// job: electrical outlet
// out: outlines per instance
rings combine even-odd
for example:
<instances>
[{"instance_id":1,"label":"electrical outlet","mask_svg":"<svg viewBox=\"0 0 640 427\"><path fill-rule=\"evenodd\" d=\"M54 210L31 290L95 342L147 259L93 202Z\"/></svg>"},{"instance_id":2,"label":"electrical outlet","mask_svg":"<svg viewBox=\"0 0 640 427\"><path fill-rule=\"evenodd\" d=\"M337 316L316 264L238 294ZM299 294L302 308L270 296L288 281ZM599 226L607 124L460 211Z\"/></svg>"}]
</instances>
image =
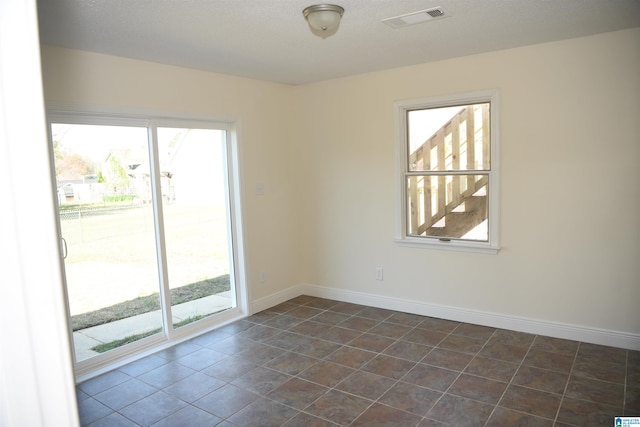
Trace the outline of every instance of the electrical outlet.
<instances>
[{"instance_id":1,"label":"electrical outlet","mask_svg":"<svg viewBox=\"0 0 640 427\"><path fill-rule=\"evenodd\" d=\"M382 281L383 279L383 268L381 267L376 267L375 272L375 279L379 281Z\"/></svg>"},{"instance_id":2,"label":"electrical outlet","mask_svg":"<svg viewBox=\"0 0 640 427\"><path fill-rule=\"evenodd\" d=\"M267 280L266 272L265 271L261 271L260 274L260 281L261 283L265 283Z\"/></svg>"}]
</instances>

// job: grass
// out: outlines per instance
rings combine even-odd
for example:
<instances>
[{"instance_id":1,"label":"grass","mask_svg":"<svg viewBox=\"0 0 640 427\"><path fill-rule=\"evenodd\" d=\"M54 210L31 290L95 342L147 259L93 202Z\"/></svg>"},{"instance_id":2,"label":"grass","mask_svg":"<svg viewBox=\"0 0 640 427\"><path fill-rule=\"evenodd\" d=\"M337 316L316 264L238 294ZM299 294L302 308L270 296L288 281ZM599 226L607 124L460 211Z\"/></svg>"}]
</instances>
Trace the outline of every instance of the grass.
<instances>
[{"instance_id":1,"label":"grass","mask_svg":"<svg viewBox=\"0 0 640 427\"><path fill-rule=\"evenodd\" d=\"M91 349L99 353L103 353L114 349L119 347L139 340L153 335L162 331L162 328L158 328L151 331L145 333L137 334L132 335L121 339L106 343L100 344ZM206 317L206 315L195 315L197 316L190 317L174 324L174 329L202 319Z\"/></svg>"},{"instance_id":2,"label":"grass","mask_svg":"<svg viewBox=\"0 0 640 427\"><path fill-rule=\"evenodd\" d=\"M159 328L145 333L132 335L124 338L107 343L99 344L91 349L99 353L103 353L116 348L139 340L155 334L161 331L163 328Z\"/></svg>"},{"instance_id":3,"label":"grass","mask_svg":"<svg viewBox=\"0 0 640 427\"><path fill-rule=\"evenodd\" d=\"M70 321L73 332L146 313L160 310L160 299L157 289L157 284L150 273L156 269L152 211L150 205L132 205L130 201L111 201L94 204L70 203L61 205L61 228L69 249L69 256L65 259L71 315ZM165 209L165 234L172 283L179 286L170 290L172 306L230 290L229 268L226 220L224 207L167 205ZM161 328L98 345L93 350L102 353L158 333ZM194 316L173 324L174 329L199 320L203 316ZM96 214L88 213L81 216L63 215L67 211L87 210L91 211L96 209ZM139 209L115 209L105 212L103 208L135 207ZM148 295L133 299L135 295Z\"/></svg>"},{"instance_id":4,"label":"grass","mask_svg":"<svg viewBox=\"0 0 640 427\"><path fill-rule=\"evenodd\" d=\"M90 312L72 316L71 321L72 330L76 331L99 325L104 324L160 309L160 300L158 292L147 296L141 297L106 307ZM230 280L229 275L223 275L218 277L201 281L173 289L171 289L171 299L172 305L183 303L230 290ZM135 339L141 339L147 335ZM126 340L131 337L127 337L122 340ZM124 342L119 345L123 345L128 342ZM177 327L182 325L176 324Z\"/></svg>"}]
</instances>

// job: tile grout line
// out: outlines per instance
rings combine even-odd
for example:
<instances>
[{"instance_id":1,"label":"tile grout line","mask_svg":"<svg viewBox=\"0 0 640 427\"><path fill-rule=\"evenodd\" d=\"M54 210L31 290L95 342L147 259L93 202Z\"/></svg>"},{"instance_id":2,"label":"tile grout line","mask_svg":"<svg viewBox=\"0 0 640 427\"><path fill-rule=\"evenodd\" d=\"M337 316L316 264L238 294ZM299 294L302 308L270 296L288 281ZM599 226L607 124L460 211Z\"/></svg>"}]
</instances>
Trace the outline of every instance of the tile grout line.
<instances>
[{"instance_id":1,"label":"tile grout line","mask_svg":"<svg viewBox=\"0 0 640 427\"><path fill-rule=\"evenodd\" d=\"M460 370L456 378L444 392L439 390L434 390L436 391L442 393L442 396L436 401L432 407L436 405L439 400L444 396L450 388L455 382L459 378L463 375L466 369L470 364L479 354L485 346L489 344L490 339L494 337L494 336L501 328L495 328L491 335L485 341L485 342L478 352L475 353L472 358L465 366L462 370ZM438 347L441 343L445 341L449 336L459 336L466 337L465 335L458 335L454 332L462 325L467 324L463 322L456 322L459 324L444 336L438 343L433 346L428 346L432 348L428 353L423 356L419 361L415 362L413 360L409 360L417 365L423 361L426 357L436 349L439 348L442 350L451 351L457 352L462 354L466 354L466 353L453 350L446 349ZM343 345L345 346L369 352L374 353L378 356L383 355L383 356L396 357L394 356L390 356L382 353L387 349L399 341L405 336L415 329L425 329L425 328L418 328L421 323L415 326L414 326L408 331L399 338L395 340L395 341L380 352L375 352L368 350L361 349L357 347L353 347L348 345L348 343ZM357 331L359 332L366 333L372 329L376 326L386 321L389 321L389 318L393 316L391 314L385 318L381 320L375 319L378 323L378 324L373 326L365 331ZM529 351L533 346L533 340L527 349L527 353L523 357L516 370L516 372L523 365L524 359L529 352ZM385 393L399 383L402 382L402 378L405 378L408 373L397 380L395 382ZM376 403L380 403L382 405L388 406L395 409L398 409L380 402L378 397L369 407ZM440 368L449 370L454 372L457 371L452 369L444 368L426 363L426 365L433 366ZM467 398L466 399L475 401L486 404L486 402L480 401L475 399ZM495 410L499 403L496 403L490 415L491 416ZM359 313L355 313L348 318L357 317L363 317L356 315ZM511 384L515 376L515 372L507 386ZM357 397L361 397L361 396L346 392L343 392ZM403 325L400 323L396 323L391 321L389 322L398 325ZM506 388L501 397L498 401L499 402L506 391ZM425 414L421 419L428 419ZM528 414L525 412L517 411L515 412L520 412L524 414ZM430 387L424 387L428 389L433 390L435 389L428 388ZM398 358L403 360L407 360L409 359ZM490 358L497 361L501 359L496 359ZM478 378L484 378L486 377L480 376ZM426 328L428 330L432 331L434 330ZM337 327L339 325L332 325ZM360 370L359 367L356 371ZM325 311L331 311L329 309ZM311 320L311 318L305 320ZM473 337L467 337L469 338L475 338ZM545 418L544 416L539 418ZM350 377L353 373L349 375ZM340 382L341 384L344 380ZM524 388L529 388L528 386ZM407 412L406 410L402 412ZM531 413L527 415L532 415ZM372 359L371 360L375 359L375 357ZM413 414L410 411L409 413ZM349 319L345 319L345 321L347 320ZM336 386L338 385L340 384L336 384ZM458 395L453 394L456 396ZM535 336L534 339L535 342ZM382 336L385 337L387 336ZM320 339L322 338L317 338ZM420 343L415 343L418 344ZM368 363L371 361L367 362ZM478 375L473 375L476 376ZM423 386L418 386L421 387ZM340 391L342 390L337 390ZM464 396L459 396L462 397ZM369 400L371 399L366 399Z\"/></svg>"},{"instance_id":2,"label":"tile grout line","mask_svg":"<svg viewBox=\"0 0 640 427\"><path fill-rule=\"evenodd\" d=\"M358 372L369 372L367 371L361 371L361 369L379 356L383 355L386 356L383 352L401 339L401 337L396 339L390 344L379 352L372 352L376 355L355 370L345 378L336 384L331 390L335 390L339 392L345 393L359 398L363 398L364 397L355 394L340 390L338 390L335 388L345 381L354 374ZM352 420L348 425L352 425L356 420L377 403L384 405L384 404L379 402L379 399L383 396L396 385L401 381L398 379L379 396L375 399L366 399L372 402ZM362 333L359 337L363 335L375 327L390 319L394 314L390 314L383 319L370 319L378 322L373 326L369 328L364 331L357 331ZM357 337L344 344L343 346L365 351L371 351L360 348L349 346L349 343L354 340L358 337ZM338 324L338 325L354 317L360 317L365 318L367 317L357 316L357 314L366 309L363 309ZM407 331L402 337L409 333L411 331ZM385 338L390 338L382 335L378 335ZM391 322L390 323L396 324L398 323ZM377 374L370 373L374 375L379 375ZM391 407L394 409L399 409L395 408ZM332 354L336 352L334 351Z\"/></svg>"},{"instance_id":3,"label":"tile grout line","mask_svg":"<svg viewBox=\"0 0 640 427\"><path fill-rule=\"evenodd\" d=\"M569 386L575 366L582 342L578 341L578 345L575 352L571 368L568 374L567 381L561 397L560 401L554 420L554 426L558 422L558 418Z\"/></svg>"},{"instance_id":4,"label":"tile grout line","mask_svg":"<svg viewBox=\"0 0 640 427\"><path fill-rule=\"evenodd\" d=\"M524 361L531 351L536 341L539 336L535 334L534 338L528 346L527 351L518 364L518 367L516 368L514 373L507 384L504 391L498 400L491 414L485 423L485 427L493 414L500 404L513 382L518 373L524 364ZM516 412L525 413L525 412L516 410ZM537 415L529 414L529 415L538 417ZM506 409L512 410L510 407ZM539 418L544 418L543 416Z\"/></svg>"},{"instance_id":5,"label":"tile grout line","mask_svg":"<svg viewBox=\"0 0 640 427\"><path fill-rule=\"evenodd\" d=\"M427 417L431 411L442 399L446 394L449 389L462 374L462 373L471 362L470 360L465 367L460 371L456 377L447 388L446 390L442 391L440 397L436 400L427 413L423 416L423 420L428 419L433 419ZM437 344L433 346L432 350L420 360L424 360L434 349L439 348L438 346L444 342L448 337L452 335L455 330L463 324L462 322L458 322L457 321L458 325L445 335ZM486 345L486 341L483 346L479 351ZM428 366L434 366L433 364Z\"/></svg>"},{"instance_id":6,"label":"tile grout line","mask_svg":"<svg viewBox=\"0 0 640 427\"><path fill-rule=\"evenodd\" d=\"M267 396L268 393L264 395L253 393L260 397L254 401L256 401L260 399L264 399L279 404L297 411L299 413L288 419L284 422L287 423L297 416L300 413L304 413L312 416L316 416L304 411L306 409L312 404L323 396L327 394L328 390L319 396L312 402L307 405L301 409L296 408L292 406L276 400ZM263 323L276 317L281 316L300 307L304 307L307 303L303 304L298 304L298 307L292 309L285 312L275 312L274 310L275 315L261 322L254 324L259 325L270 327L272 326L266 325ZM249 339L259 344L265 345L282 350L286 355L286 352L290 352L301 355L307 357L312 357L300 353L294 352L291 350L286 349L270 345L263 342L260 342ZM321 313L319 313L309 318L301 318L294 316L290 316L302 321L299 324L311 319L312 318ZM299 373L295 375L291 375L291 378L284 382L285 383L289 381L294 378L297 378L304 381L308 381L297 377ZM289 328L285 329L279 328L274 327L274 329L278 329L282 332L289 332ZM222 420L232 423L229 420L229 418L236 414L235 413L227 417ZM301 336L307 336L307 335L294 332L290 332ZM237 413L244 409L254 402L251 403L236 412ZM257 369L257 367L264 367L262 363L255 368L251 370ZM307 306L307 307L316 309L316 307ZM274 389L269 392L269 393L273 391L279 387L275 387ZM323 417L317 417L324 420L326 420ZM326 312L327 310L322 309L322 312ZM280 372L281 371L273 370L276 372ZM311 358L321 360L314 357ZM229 381L228 384L232 384ZM292 327L296 325L290 326Z\"/></svg>"},{"instance_id":7,"label":"tile grout line","mask_svg":"<svg viewBox=\"0 0 640 427\"><path fill-rule=\"evenodd\" d=\"M445 335L443 332L444 337L436 344L432 346L431 345L427 346L432 348L419 360L415 362L411 360L415 365L408 371L398 379L395 382L385 393L394 387L404 379L409 373L413 369L424 361L430 353L431 354L443 342L463 323L457 321L458 325ZM429 390L433 390L442 394L434 403L426 414L421 416L417 415L422 419L418 424L427 419L427 415L432 408L437 404L447 391L442 392L431 388L411 383L407 384L412 384L418 387L425 388ZM421 321L419 324L414 326L394 342L395 343L402 340L402 337L406 336L411 332L417 329L425 329L429 331L436 332L440 332L431 329L425 328L418 328L422 323ZM416 343L412 341L408 341L406 342L422 345L427 345L420 343ZM425 363L424 364L429 366L433 366L437 368L442 368L437 366ZM463 370L467 367L470 362L469 361ZM389 348L389 347L394 344L390 344L385 350ZM457 379L461 375L462 371L456 378ZM441 369L445 369L453 371L453 370L445 368ZM388 406L383 403L379 403L383 405ZM388 320L390 316L384 320ZM399 358L403 360L408 360L406 359ZM421 316L424 317L430 317L428 316ZM454 380L449 387L453 384ZM390 408L399 409L393 407ZM393 355L389 357L394 357ZM380 399L378 398L376 402Z\"/></svg>"},{"instance_id":8,"label":"tile grout line","mask_svg":"<svg viewBox=\"0 0 640 427\"><path fill-rule=\"evenodd\" d=\"M491 336L485 340L485 342L481 348L476 352L472 358L458 374L456 377L442 393L440 397L436 400L427 413L423 416L423 420L433 418L428 418L428 415L431 411L442 399L446 395L448 391L459 378L479 352L486 346L489 340L495 333L498 329L495 329ZM446 340L450 336L455 334L452 333L462 325L467 323L461 322L456 322L459 324L454 328L442 338L422 360L430 353ZM428 366L434 366L433 364Z\"/></svg>"},{"instance_id":9,"label":"tile grout line","mask_svg":"<svg viewBox=\"0 0 640 427\"><path fill-rule=\"evenodd\" d=\"M292 375L292 379L294 378L314 384L318 384L319 385L327 388L327 390L322 393L315 399L308 404L303 407L299 409L268 397L265 394L264 398L275 402L285 406L296 410L300 413L304 413L309 415L329 422L333 422L320 416L312 414L306 411L310 406L321 398L329 393L334 387L327 387L321 384L316 383L300 377L298 375L310 368L307 368L296 374ZM312 319L319 315L331 311L328 309L318 309L317 307L309 306L309 302L305 303L298 306L321 310L320 312L310 317L306 318L300 318L295 316L291 316L301 320L301 322L295 325L291 326L292 327L296 326L303 323L307 321L312 321ZM290 350L283 349L286 351L291 351L292 353L299 354L306 357L311 357L321 362L322 362L322 359L310 356ZM310 337L309 335L296 332L292 332L288 328L283 330L305 337ZM279 314L283 315L296 309L291 309L284 313ZM287 419L287 423L297 416L296 414L295 416L288 420ZM271 392L277 389L279 387L275 387ZM289 378L285 383L291 380ZM311 337L313 338L322 339L315 337ZM333 327L328 325L326 326ZM334 352L338 350L336 349Z\"/></svg>"},{"instance_id":10,"label":"tile grout line","mask_svg":"<svg viewBox=\"0 0 640 427\"><path fill-rule=\"evenodd\" d=\"M268 325L264 325L264 322L269 319L264 319L266 320L262 320L262 322L254 323L254 325L261 325L266 326ZM323 359L318 359L314 357L312 358L315 359L319 361L320 363L322 360ZM244 409L247 405L244 407L239 409L236 413ZM251 340L259 344L263 344L263 343L253 340ZM184 402L188 405L193 406L192 404L188 402ZM284 330L280 328L276 328L274 329L279 329L280 331L284 331ZM114 409L114 412L118 413L121 415L119 411L115 411ZM335 387L335 386L329 389L330 390L335 388ZM349 317L350 318L356 315L355 314ZM312 403L307 406L307 407L314 403L312 401ZM323 312L326 312L328 310L323 310ZM291 408L294 409L301 411L296 408ZM286 352L286 349L282 349L280 350L285 350ZM275 401L277 403L281 403L276 401ZM163 391L161 390L156 390L159 391ZM378 355L380 354L382 353L378 353ZM318 397L318 398L319 399L321 396ZM270 399L268 400L272 400L274 399ZM202 346L199 347L203 348ZM325 395L326 393L322 394ZM279 314L277 315L282 315L280 314ZM311 320L309 319L308 319L306 320ZM266 344L264 345L269 345L267 344ZM92 396L91 396L92 398L94 397ZM265 398L267 397L265 396L264 396ZM287 405L286 405L284 406L289 406ZM233 416L233 415L234 414L230 415Z\"/></svg>"},{"instance_id":11,"label":"tile grout line","mask_svg":"<svg viewBox=\"0 0 640 427\"><path fill-rule=\"evenodd\" d=\"M385 395L390 390L401 382L403 378L405 378L409 373L412 370L423 360L435 349L437 345L435 346L428 346L432 348L418 361L416 361L400 358L397 359L407 360L415 364L414 366L399 378L394 380L396 381L393 384L367 408L367 410L373 406L376 403L404 412L420 417L420 420L417 425L418 425L426 418L426 414L421 416L395 407L391 406L379 401L379 399ZM394 356L390 356L382 353L389 348L394 344L402 340L402 338L406 336L411 332L417 329L422 329L417 327L422 323L421 321L418 325L411 327L411 329L406 332L398 338L392 343L383 349L378 355L383 355L391 357L396 357ZM385 322L384 321L389 319L393 315L390 315L379 323ZM438 343L438 344L445 340L446 336ZM358 419L359 418L355 418L350 425ZM359 416L363 414L366 410L359 415ZM393 323L399 325L399 323ZM406 341L411 343L411 341ZM414 344L419 344L418 342ZM419 345L424 345L423 343ZM415 386L422 387L417 385Z\"/></svg>"},{"instance_id":12,"label":"tile grout line","mask_svg":"<svg viewBox=\"0 0 640 427\"><path fill-rule=\"evenodd\" d=\"M303 370L292 377L292 378L296 378L302 381L305 381L322 386L328 389L307 405L300 409L294 408L290 406L274 400L277 403L279 403L297 410L302 413L324 420L333 424L336 424L331 420L327 419L319 415L313 414L307 411L308 408L323 397L327 395L330 391L335 391L351 395L359 398L363 398L357 395L336 389L336 387L359 370L360 369L356 369L346 377L331 387L326 386L297 376L311 367ZM335 344L341 345L342 346L325 356L326 357L336 352L343 347L348 347L348 343L346 344L339 344L332 341L326 340L322 338L317 337L313 337L305 334L297 334L302 336L307 337L315 338L320 340L329 342ZM303 319L301 323L308 321L312 321L312 319L322 314L330 311L332 306L326 309L322 309L322 312L315 315L309 318ZM354 317L358 317L356 312L353 314L349 314L347 319L345 319L337 324L327 325L329 328L334 327L339 327L338 325L349 319ZM348 424L350 425L361 415L372 406L376 403L374 400L367 408L360 413ZM334 363L323 359L314 357L314 359L318 360L318 363L326 362L329 363ZM299 353L290 350L290 351L307 357L313 357ZM365 331L356 331L361 333L361 335L367 332ZM372 319L377 321L377 324L382 323L380 320ZM334 312L332 313L337 313L347 315L346 313ZM316 307L314 307L308 306L312 308L319 309ZM338 363L335 365L344 366ZM373 327L367 329L368 332ZM373 359L378 356L375 356L370 360L374 360ZM288 422L296 416L286 421ZM385 320L391 316L390 314ZM325 324L321 322L317 322L317 323ZM269 399L266 395L265 398ZM290 331L287 328L286 331ZM356 348L355 346L350 348ZM378 355L381 353L376 353Z\"/></svg>"},{"instance_id":13,"label":"tile grout line","mask_svg":"<svg viewBox=\"0 0 640 427\"><path fill-rule=\"evenodd\" d=\"M368 399L353 393L336 389L336 387L358 372L369 372L367 371L361 371L361 369L379 356L396 357L383 353L386 350L399 341L413 330L418 329L418 325L422 323L422 322L417 325L413 326L401 336L399 338L395 338L393 342L380 351L376 352L356 347L350 346L349 343L359 337L357 337L343 345L343 347L347 347L376 354L372 358L354 371L345 378L332 387L324 394L314 401L315 402L323 396L329 393L329 391L333 390L360 398L363 398L372 402L348 424L351 425L363 414L377 403L391 408L403 412L420 417L421 422L425 417L391 406L384 404L378 400L399 383L408 373L406 373L399 378L394 380L394 383L389 387L379 396L375 399ZM387 321L395 325L408 326L388 320L394 315L390 314L382 319L373 319L357 315L361 312L356 312L347 319L333 326L340 327L339 325L354 317L359 317L373 320L377 322L375 325L363 331L357 331L361 333L360 336L364 335L377 326ZM398 359L408 361L414 363L414 367L437 347L433 346L428 346L432 348L420 360L416 362L412 360L405 359L398 357ZM375 334L385 338L391 338L384 335ZM309 320L321 314L320 312L318 315L314 316ZM305 408L305 409L313 404L313 402ZM441 342L447 337L445 336L440 342ZM370 373L374 375L380 375L378 374ZM326 311L330 311L329 307ZM337 364L343 366L345 365ZM336 353L334 352L330 354ZM314 416L313 414L309 414ZM330 420L326 420L331 422Z\"/></svg>"},{"instance_id":14,"label":"tile grout line","mask_svg":"<svg viewBox=\"0 0 640 427\"><path fill-rule=\"evenodd\" d=\"M622 408L622 416L626 415L626 411L627 389L628 380L629 362L629 350L626 351L624 378L625 382L624 383L623 393Z\"/></svg>"},{"instance_id":15,"label":"tile grout line","mask_svg":"<svg viewBox=\"0 0 640 427\"><path fill-rule=\"evenodd\" d=\"M384 405L393 409L401 411L413 415L417 415L410 412L399 409L392 406L387 405L379 400L402 380L407 374L406 373L397 379L394 379L394 383L391 385L376 398L372 400L371 404L349 423L349 425L353 425L357 420L362 415L376 404ZM378 352L374 352L377 354L373 358L365 363L357 369L349 376L354 375L357 371L364 372L369 372L367 371L361 371L361 369L379 356L396 357L383 353L388 349L399 341L410 332L417 328L417 326L413 326L413 327L399 337L394 339L394 341ZM382 319L371 319L376 321L377 324L369 328L365 331L362 331L362 335L363 334L367 333L384 322L388 322L395 325L406 326L402 324L391 321L390 319L394 314L390 314ZM418 362L413 361L401 358L397 358L401 360L406 360L414 363L414 367ZM385 335L375 334L385 338L392 338ZM350 347L365 351L370 351L361 348L355 347ZM353 395L357 397L362 397L351 393L345 392L346 393ZM356 312L352 317L359 317ZM336 385L337 386L348 378L348 377ZM421 421L424 418L418 415ZM370 373L374 375L383 376L382 375ZM349 342L345 346L349 346ZM425 355L423 358L427 356Z\"/></svg>"}]
</instances>

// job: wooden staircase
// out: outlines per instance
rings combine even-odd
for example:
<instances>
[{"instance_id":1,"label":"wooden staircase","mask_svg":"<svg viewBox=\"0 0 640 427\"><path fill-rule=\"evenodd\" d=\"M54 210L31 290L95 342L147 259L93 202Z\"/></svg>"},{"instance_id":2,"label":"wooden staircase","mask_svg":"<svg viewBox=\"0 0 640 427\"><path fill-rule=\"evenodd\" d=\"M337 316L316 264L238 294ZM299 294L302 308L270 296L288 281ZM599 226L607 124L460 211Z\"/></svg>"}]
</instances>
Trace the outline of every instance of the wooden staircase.
<instances>
[{"instance_id":1,"label":"wooden staircase","mask_svg":"<svg viewBox=\"0 0 640 427\"><path fill-rule=\"evenodd\" d=\"M408 235L431 236L445 238L462 238L488 218L488 175L485 171L489 169L490 130L489 111L489 103L465 106L409 156L408 191Z\"/></svg>"}]
</instances>

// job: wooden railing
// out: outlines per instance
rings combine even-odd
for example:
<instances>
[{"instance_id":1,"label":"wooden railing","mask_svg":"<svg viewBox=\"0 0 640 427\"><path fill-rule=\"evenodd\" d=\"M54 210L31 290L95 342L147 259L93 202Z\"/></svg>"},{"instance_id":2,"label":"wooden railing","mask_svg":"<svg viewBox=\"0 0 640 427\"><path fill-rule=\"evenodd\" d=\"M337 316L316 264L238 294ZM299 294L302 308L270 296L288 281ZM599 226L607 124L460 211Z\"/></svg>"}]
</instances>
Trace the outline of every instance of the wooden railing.
<instances>
[{"instance_id":1,"label":"wooden railing","mask_svg":"<svg viewBox=\"0 0 640 427\"><path fill-rule=\"evenodd\" d=\"M437 223L452 213L462 211L469 211L469 204L476 211L482 210L484 218L479 218L476 214L473 221L469 221L469 227L473 227L486 218L486 188L481 192L488 182L488 176L481 171L489 168L490 131L488 103L464 107L449 121L409 155L409 170L413 172L437 172L429 175L417 174L409 175L410 227L410 234L420 235L426 232L427 235L441 235L441 230ZM471 203L475 194L476 199L480 197L485 199ZM457 228L459 233L463 233L464 229Z\"/></svg>"}]
</instances>

